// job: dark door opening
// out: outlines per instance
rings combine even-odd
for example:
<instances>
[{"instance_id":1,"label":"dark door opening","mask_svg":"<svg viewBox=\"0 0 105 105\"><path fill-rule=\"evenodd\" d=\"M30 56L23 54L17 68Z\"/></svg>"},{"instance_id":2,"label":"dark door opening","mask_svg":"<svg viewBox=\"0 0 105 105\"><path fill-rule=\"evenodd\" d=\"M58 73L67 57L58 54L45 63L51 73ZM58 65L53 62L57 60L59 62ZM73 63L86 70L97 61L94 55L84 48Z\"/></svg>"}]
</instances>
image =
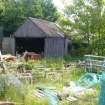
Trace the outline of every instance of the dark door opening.
<instances>
[{"instance_id":1,"label":"dark door opening","mask_svg":"<svg viewBox=\"0 0 105 105\"><path fill-rule=\"evenodd\" d=\"M40 54L44 53L44 52L45 38L16 38L16 52L20 54L21 54L26 51L30 52L34 52Z\"/></svg>"}]
</instances>

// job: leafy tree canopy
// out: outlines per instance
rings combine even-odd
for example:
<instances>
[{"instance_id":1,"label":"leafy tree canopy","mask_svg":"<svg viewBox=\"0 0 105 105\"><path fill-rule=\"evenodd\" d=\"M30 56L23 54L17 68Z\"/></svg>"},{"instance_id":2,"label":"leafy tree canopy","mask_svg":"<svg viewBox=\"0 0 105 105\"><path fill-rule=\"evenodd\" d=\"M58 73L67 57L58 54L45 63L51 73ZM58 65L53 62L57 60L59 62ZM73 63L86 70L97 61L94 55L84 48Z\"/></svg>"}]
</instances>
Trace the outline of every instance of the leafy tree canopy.
<instances>
[{"instance_id":1,"label":"leafy tree canopy","mask_svg":"<svg viewBox=\"0 0 105 105\"><path fill-rule=\"evenodd\" d=\"M24 22L24 20L28 18L29 17L33 17L45 19L51 21L56 21L58 17L58 14L57 10L52 2L52 0L0 0L0 26L3 26L4 28L4 35L9 36L11 33L12 35L14 31L15 32L18 26Z\"/></svg>"},{"instance_id":2,"label":"leafy tree canopy","mask_svg":"<svg viewBox=\"0 0 105 105\"><path fill-rule=\"evenodd\" d=\"M96 42L101 43L102 46L102 39L104 38L105 34L105 0L73 0L73 4L68 6L67 5L64 11L65 18L66 17L68 18L64 19L60 19L59 23L60 23L64 31L65 28L65 32L70 36L73 41L77 40L77 41L85 43L87 43L89 47L91 44L91 47L97 44L96 43ZM97 47L100 47L100 45L97 45Z\"/></svg>"}]
</instances>

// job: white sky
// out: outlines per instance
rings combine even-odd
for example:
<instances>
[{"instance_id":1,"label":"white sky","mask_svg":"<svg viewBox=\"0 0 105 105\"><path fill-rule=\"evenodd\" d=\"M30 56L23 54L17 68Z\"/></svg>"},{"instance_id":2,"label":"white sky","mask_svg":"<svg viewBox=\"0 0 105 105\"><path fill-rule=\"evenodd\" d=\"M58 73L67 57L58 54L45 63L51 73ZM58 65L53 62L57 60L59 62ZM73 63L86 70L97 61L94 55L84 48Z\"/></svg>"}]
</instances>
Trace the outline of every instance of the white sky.
<instances>
[{"instance_id":1,"label":"white sky","mask_svg":"<svg viewBox=\"0 0 105 105\"><path fill-rule=\"evenodd\" d=\"M60 10L64 9L64 5L72 4L73 2L72 1L74 0L53 0L54 3L56 7ZM64 2L63 3L63 1L64 1Z\"/></svg>"},{"instance_id":2,"label":"white sky","mask_svg":"<svg viewBox=\"0 0 105 105\"><path fill-rule=\"evenodd\" d=\"M53 0L53 1L55 5L58 9L63 9L64 7L63 2L62 4L61 0Z\"/></svg>"}]
</instances>

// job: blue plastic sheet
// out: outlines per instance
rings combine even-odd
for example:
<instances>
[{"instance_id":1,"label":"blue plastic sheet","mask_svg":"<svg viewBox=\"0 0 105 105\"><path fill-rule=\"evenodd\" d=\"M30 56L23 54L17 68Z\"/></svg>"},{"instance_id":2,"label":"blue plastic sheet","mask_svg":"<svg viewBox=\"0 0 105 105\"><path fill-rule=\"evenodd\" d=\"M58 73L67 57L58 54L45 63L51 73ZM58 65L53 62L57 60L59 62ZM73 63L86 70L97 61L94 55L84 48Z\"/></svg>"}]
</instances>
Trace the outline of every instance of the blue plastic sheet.
<instances>
[{"instance_id":1,"label":"blue plastic sheet","mask_svg":"<svg viewBox=\"0 0 105 105\"><path fill-rule=\"evenodd\" d=\"M105 73L102 73L101 84L101 89L99 99L99 105L105 105Z\"/></svg>"},{"instance_id":2,"label":"blue plastic sheet","mask_svg":"<svg viewBox=\"0 0 105 105\"><path fill-rule=\"evenodd\" d=\"M97 74L95 73L87 73L81 77L77 82L76 80L76 85L81 87L88 88L95 86L97 84L101 84L101 90L99 100L99 105L105 105L105 72L102 72ZM40 88L42 92L48 100L49 101L49 105L59 105L59 100L57 96L54 92L54 91L49 88L45 87L40 87Z\"/></svg>"},{"instance_id":3,"label":"blue plastic sheet","mask_svg":"<svg viewBox=\"0 0 105 105\"><path fill-rule=\"evenodd\" d=\"M49 105L59 105L59 100L57 96L54 92L54 91L46 87L40 87L40 89L44 95L48 100L49 101Z\"/></svg>"},{"instance_id":4,"label":"blue plastic sheet","mask_svg":"<svg viewBox=\"0 0 105 105\"><path fill-rule=\"evenodd\" d=\"M89 88L97 84L98 83L100 83L100 78L98 74L92 73L87 73L84 75L76 82L78 86L79 85L80 86Z\"/></svg>"},{"instance_id":5,"label":"blue plastic sheet","mask_svg":"<svg viewBox=\"0 0 105 105\"><path fill-rule=\"evenodd\" d=\"M43 91L45 96L48 98L49 102L50 105L59 105L59 101L57 95L55 95L53 91L48 89L44 89Z\"/></svg>"}]
</instances>

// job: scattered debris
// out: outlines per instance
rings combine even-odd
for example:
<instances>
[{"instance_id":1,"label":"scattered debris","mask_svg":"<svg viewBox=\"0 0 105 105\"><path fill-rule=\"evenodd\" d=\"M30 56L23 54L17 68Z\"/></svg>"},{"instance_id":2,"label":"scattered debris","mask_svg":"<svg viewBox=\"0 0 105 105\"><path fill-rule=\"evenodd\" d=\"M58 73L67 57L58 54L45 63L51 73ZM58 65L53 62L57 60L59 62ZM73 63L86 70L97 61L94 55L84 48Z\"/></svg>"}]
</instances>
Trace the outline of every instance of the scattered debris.
<instances>
[{"instance_id":1,"label":"scattered debris","mask_svg":"<svg viewBox=\"0 0 105 105\"><path fill-rule=\"evenodd\" d=\"M6 75L6 78L9 86L10 84L14 85L16 87L20 87L22 84L22 82L18 79L19 78L11 74L7 74L9 75Z\"/></svg>"},{"instance_id":2,"label":"scattered debris","mask_svg":"<svg viewBox=\"0 0 105 105\"><path fill-rule=\"evenodd\" d=\"M37 60L41 59L41 54L38 54L34 52L29 52L25 51L23 57L25 60L25 61L32 60Z\"/></svg>"},{"instance_id":3,"label":"scattered debris","mask_svg":"<svg viewBox=\"0 0 105 105\"><path fill-rule=\"evenodd\" d=\"M68 101L73 102L77 100L77 98L70 96L66 98Z\"/></svg>"},{"instance_id":4,"label":"scattered debris","mask_svg":"<svg viewBox=\"0 0 105 105\"><path fill-rule=\"evenodd\" d=\"M0 59L2 59L6 61L16 61L16 57L12 55L8 54L9 55L1 55L1 58Z\"/></svg>"},{"instance_id":5,"label":"scattered debris","mask_svg":"<svg viewBox=\"0 0 105 105\"><path fill-rule=\"evenodd\" d=\"M0 105L16 105L14 103L10 102L0 102Z\"/></svg>"},{"instance_id":6,"label":"scattered debris","mask_svg":"<svg viewBox=\"0 0 105 105\"><path fill-rule=\"evenodd\" d=\"M33 91L33 95L36 96L40 98L44 97L44 96L40 90L35 90L37 91Z\"/></svg>"},{"instance_id":7,"label":"scattered debris","mask_svg":"<svg viewBox=\"0 0 105 105\"><path fill-rule=\"evenodd\" d=\"M47 98L49 102L50 105L59 105L59 100L57 96L56 92L55 92L52 90L46 87L39 87L37 95L35 92L35 95L39 96L37 97L42 97L40 96L44 97L43 96Z\"/></svg>"},{"instance_id":8,"label":"scattered debris","mask_svg":"<svg viewBox=\"0 0 105 105\"><path fill-rule=\"evenodd\" d=\"M33 83L33 77L31 73L19 73L18 75L17 73L17 77L21 80L25 80L23 81L28 82L31 84Z\"/></svg>"}]
</instances>

